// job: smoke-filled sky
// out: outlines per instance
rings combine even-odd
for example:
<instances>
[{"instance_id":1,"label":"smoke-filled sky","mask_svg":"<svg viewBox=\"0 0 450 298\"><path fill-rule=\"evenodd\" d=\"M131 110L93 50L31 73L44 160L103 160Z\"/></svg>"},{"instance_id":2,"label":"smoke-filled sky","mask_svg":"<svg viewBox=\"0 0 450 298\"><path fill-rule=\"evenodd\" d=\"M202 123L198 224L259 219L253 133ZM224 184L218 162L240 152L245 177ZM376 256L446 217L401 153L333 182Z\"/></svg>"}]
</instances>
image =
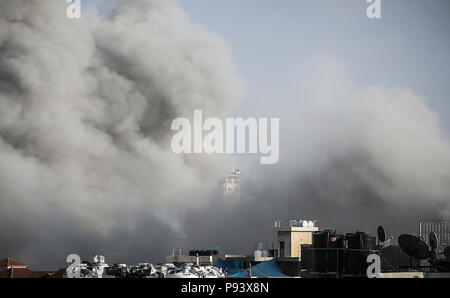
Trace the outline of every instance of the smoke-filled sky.
<instances>
[{"instance_id":1,"label":"smoke-filled sky","mask_svg":"<svg viewBox=\"0 0 450 298\"><path fill-rule=\"evenodd\" d=\"M349 1L344 5L337 1L268 1L138 0L91 3L80 21L66 19L66 0L3 0L0 4L0 256L21 259L36 268L49 269L65 265L65 256L76 252L86 259L96 253L103 253L111 263L160 262L175 249L220 247L226 253L248 253L257 241L271 242L273 219L318 219L320 227L351 231L358 229L373 232L378 224L385 224L390 235L416 231L419 218L440 219L450 216L450 147L449 136L450 6L448 1L382 1L382 20L368 20L365 14L366 1ZM194 109L202 109L207 116L280 117L280 162L273 166L262 166L256 156L200 155L176 155L170 150L171 122L177 117L191 117ZM244 169L243 201L233 204L222 202L220 182L233 164Z\"/></svg>"}]
</instances>

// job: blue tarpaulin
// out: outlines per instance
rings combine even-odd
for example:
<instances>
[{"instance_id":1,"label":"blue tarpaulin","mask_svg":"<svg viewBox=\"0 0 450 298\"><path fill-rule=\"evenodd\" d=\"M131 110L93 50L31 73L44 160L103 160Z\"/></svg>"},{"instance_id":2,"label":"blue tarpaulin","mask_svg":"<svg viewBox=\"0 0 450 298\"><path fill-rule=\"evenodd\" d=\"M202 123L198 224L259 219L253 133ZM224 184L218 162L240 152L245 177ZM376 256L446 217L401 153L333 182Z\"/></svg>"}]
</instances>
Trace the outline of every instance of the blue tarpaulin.
<instances>
[{"instance_id":1,"label":"blue tarpaulin","mask_svg":"<svg viewBox=\"0 0 450 298\"><path fill-rule=\"evenodd\" d=\"M225 261L220 259L218 259L214 266L220 268L229 275L241 272L243 268L243 261L241 260L227 260Z\"/></svg>"},{"instance_id":2,"label":"blue tarpaulin","mask_svg":"<svg viewBox=\"0 0 450 298\"><path fill-rule=\"evenodd\" d=\"M250 268L249 270L251 271L251 275L255 277L282 277L287 276L281 272L274 258L272 260L264 262ZM248 269L247 271L240 272L233 274L227 276L229 277L234 277L239 278L244 277L248 277Z\"/></svg>"}]
</instances>

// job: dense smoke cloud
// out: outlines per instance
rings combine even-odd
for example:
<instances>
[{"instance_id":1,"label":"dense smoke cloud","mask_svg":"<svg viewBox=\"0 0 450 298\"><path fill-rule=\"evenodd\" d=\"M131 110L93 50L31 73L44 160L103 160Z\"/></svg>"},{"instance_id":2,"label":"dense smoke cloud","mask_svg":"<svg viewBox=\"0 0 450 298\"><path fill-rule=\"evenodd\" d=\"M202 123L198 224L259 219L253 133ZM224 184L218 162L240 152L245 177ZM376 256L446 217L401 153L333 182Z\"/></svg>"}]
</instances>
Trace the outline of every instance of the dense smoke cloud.
<instances>
[{"instance_id":1,"label":"dense smoke cloud","mask_svg":"<svg viewBox=\"0 0 450 298\"><path fill-rule=\"evenodd\" d=\"M80 246L72 243L73 238L95 246L102 242L121 247L118 241L120 233L133 233L145 221L146 237L152 238L166 230L157 225L167 226L170 233L183 237L182 218L186 208L205 202L207 193L217 187L218 182L229 169L230 162L223 155L204 158L175 155L170 149L170 124L177 116L190 117L194 109L202 109L206 113L223 117L240 101L244 90L231 61L230 49L220 37L192 24L173 1L121 1L111 14L92 24L66 18L66 2L58 0L34 1L7 0L0 3L0 227L1 255L22 258L33 263L46 253L64 262L65 248L77 250Z\"/></svg>"},{"instance_id":2,"label":"dense smoke cloud","mask_svg":"<svg viewBox=\"0 0 450 298\"><path fill-rule=\"evenodd\" d=\"M196 155L188 156L174 155L170 149L170 123L176 116L191 117L193 109L202 109L207 116L224 117L234 109L243 96L243 87L233 66L229 46L219 36L191 23L174 1L123 1L93 23L66 19L66 1L3 0L0 7L0 255L21 259L39 268L62 266L68 253L79 253L85 258L94 253L104 253L111 262L136 263L146 261L160 261L175 248L212 248L219 244L227 253L249 252L256 241L271 242L272 220L297 218L318 219L321 227L351 231L362 229L371 232L383 222L391 233L414 232L419 218L440 218L449 216L450 172L450 143L440 128L438 116L426 106L424 99L408 88L361 87L347 75L336 59L323 56L314 58L297 79L299 93L294 101L285 104L273 114L281 117L280 161L277 165L248 167L244 173L243 201L232 205L222 202L219 182L231 167L231 157Z\"/></svg>"},{"instance_id":3,"label":"dense smoke cloud","mask_svg":"<svg viewBox=\"0 0 450 298\"><path fill-rule=\"evenodd\" d=\"M289 113L282 109L273 112L282 115L282 139L279 165L262 170L257 166L246 173L245 200L232 208L228 206L210 206L210 212L200 220L201 212L188 218L188 223L194 227L189 237L201 243L203 234L213 235L208 239L212 243L216 242L238 254L245 246L248 253L259 240L270 245L273 236L271 232L273 220L299 218L318 219L320 228L336 229L345 232L360 230L375 234L378 225L383 224L387 229L389 236L397 236L403 233L418 233L418 221L448 219L450 215L450 146L448 138L440 127L437 114L426 106L425 100L408 88L387 88L380 86L362 87L346 73L345 66L335 57L326 54L312 57L294 80L298 87L298 93L289 104Z\"/></svg>"},{"instance_id":4,"label":"dense smoke cloud","mask_svg":"<svg viewBox=\"0 0 450 298\"><path fill-rule=\"evenodd\" d=\"M336 62L320 56L319 62L313 62L308 77L301 88L300 117L296 142L302 147L301 154L305 157L300 159L305 173L328 166L337 160L354 160L355 165L352 169L353 173L376 191L377 195L389 202L403 203L424 202L430 205L449 203L450 161L450 144L448 138L440 127L438 115L426 106L425 100L408 88L386 88L379 86L359 87L342 71L343 67ZM442 215L448 215L450 210L440 208Z\"/></svg>"}]
</instances>

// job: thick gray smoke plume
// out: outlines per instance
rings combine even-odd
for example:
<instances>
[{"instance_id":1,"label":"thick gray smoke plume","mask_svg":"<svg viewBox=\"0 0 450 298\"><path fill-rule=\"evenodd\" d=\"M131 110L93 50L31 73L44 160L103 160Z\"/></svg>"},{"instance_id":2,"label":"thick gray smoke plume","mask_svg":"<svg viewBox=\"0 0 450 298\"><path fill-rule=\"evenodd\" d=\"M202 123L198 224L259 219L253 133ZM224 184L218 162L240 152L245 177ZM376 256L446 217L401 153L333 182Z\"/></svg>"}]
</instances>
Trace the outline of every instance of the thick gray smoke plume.
<instances>
[{"instance_id":1,"label":"thick gray smoke plume","mask_svg":"<svg viewBox=\"0 0 450 298\"><path fill-rule=\"evenodd\" d=\"M173 154L170 148L170 122L178 116L189 117L194 109L202 109L207 116L224 117L242 100L243 88L231 61L230 49L220 37L190 22L173 0L123 1L93 23L66 19L66 2L59 0L1 0L0 6L0 257L15 257L39 268L63 267L67 254L78 253L87 259L92 253L102 253L112 262L136 263L146 261L159 262L175 248L214 248L217 244L230 254L248 252L257 241L271 242L272 220L296 218L318 219L321 228L335 228L347 231L362 229L372 233L378 224L385 224L390 233L415 232L418 218L447 218L450 213L450 148L448 137L441 131L437 115L427 107L424 100L408 88L361 87L342 71L343 67L333 59L318 56L296 81L300 87L295 101L285 103L269 117L281 116L280 163L262 170L260 165L245 168L244 201L231 206L221 201L219 182L232 165L226 156L183 156Z\"/></svg>"},{"instance_id":2,"label":"thick gray smoke plume","mask_svg":"<svg viewBox=\"0 0 450 298\"><path fill-rule=\"evenodd\" d=\"M389 236L398 236L402 233L418 233L418 221L448 219L450 215L450 145L448 137L440 127L438 115L428 108L423 99L408 88L385 88L381 86L361 86L344 71L345 67L334 57L327 55L319 55L312 58L295 80L299 91L294 100L282 103L289 105L289 113L283 108L272 113L281 115L282 128L280 160L279 165L262 170L258 166L246 173L246 195L249 199L232 208L211 206L206 216L198 212L189 217L188 224L193 227L189 238L204 244L203 234L211 235L208 241L221 243L235 253L239 253L246 244L247 252L259 241L272 242L271 231L273 220L278 218L285 219L302 218L319 220L319 227L349 232L360 230L374 234L378 225L383 224L387 229ZM226 242L222 239L232 239Z\"/></svg>"},{"instance_id":3,"label":"thick gray smoke plume","mask_svg":"<svg viewBox=\"0 0 450 298\"><path fill-rule=\"evenodd\" d=\"M142 238L158 239L156 235L174 233L183 238L182 219L185 209L197 206L208 199L207 193L217 187L218 182L229 169L230 163L224 157L214 156L203 158L175 155L170 149L170 126L173 118L191 116L194 109L201 109L210 114L224 116L242 99L243 89L231 61L230 49L220 37L190 22L174 1L122 1L111 14L92 24L66 18L66 1L56 0L7 0L0 3L0 240L0 255L21 258L33 264L42 259L40 266L46 262L64 261L64 253L81 249L74 239L96 246L100 243L117 247L123 254L132 254L131 249L122 249L119 235L146 231L132 241L144 242ZM152 245L161 248L161 239ZM41 258L47 254L54 258Z\"/></svg>"}]
</instances>

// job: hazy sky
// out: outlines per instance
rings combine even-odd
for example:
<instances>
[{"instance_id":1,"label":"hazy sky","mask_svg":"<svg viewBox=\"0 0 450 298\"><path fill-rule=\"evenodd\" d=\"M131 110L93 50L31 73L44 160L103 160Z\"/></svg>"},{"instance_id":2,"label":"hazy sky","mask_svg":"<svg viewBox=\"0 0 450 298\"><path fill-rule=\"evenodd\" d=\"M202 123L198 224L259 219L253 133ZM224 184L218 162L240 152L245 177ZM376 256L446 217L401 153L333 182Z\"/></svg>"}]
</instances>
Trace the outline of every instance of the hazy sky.
<instances>
[{"instance_id":1,"label":"hazy sky","mask_svg":"<svg viewBox=\"0 0 450 298\"><path fill-rule=\"evenodd\" d=\"M235 114L253 115L263 108L282 103L287 107L296 93L296 75L310 58L318 53L325 53L333 56L345 66L352 79L363 85L381 85L385 87L409 87L424 98L440 115L440 119L448 132L450 128L450 83L450 2L446 0L382 0L382 18L378 20L369 20L366 15L367 2L363 0L329 1L331 0L243 0L214 1L206 0L180 0L181 5L191 17L194 22L201 24L225 37L232 48L235 62L246 83L247 97Z\"/></svg>"},{"instance_id":2,"label":"hazy sky","mask_svg":"<svg viewBox=\"0 0 450 298\"><path fill-rule=\"evenodd\" d=\"M297 77L303 66L317 54L330 56L339 61L353 80L362 86L380 85L387 88L408 87L424 98L429 106L439 113L441 124L448 133L450 129L450 99L450 2L446 0L382 0L382 18L377 20L368 19L366 15L367 3L363 0L348 0L344 1L328 0L230 0L224 1L212 0L178 0L179 4L195 23L225 38L232 50L234 62L245 83L246 97L234 114L238 116L256 116L284 103L287 108L290 102L298 95Z\"/></svg>"}]
</instances>

